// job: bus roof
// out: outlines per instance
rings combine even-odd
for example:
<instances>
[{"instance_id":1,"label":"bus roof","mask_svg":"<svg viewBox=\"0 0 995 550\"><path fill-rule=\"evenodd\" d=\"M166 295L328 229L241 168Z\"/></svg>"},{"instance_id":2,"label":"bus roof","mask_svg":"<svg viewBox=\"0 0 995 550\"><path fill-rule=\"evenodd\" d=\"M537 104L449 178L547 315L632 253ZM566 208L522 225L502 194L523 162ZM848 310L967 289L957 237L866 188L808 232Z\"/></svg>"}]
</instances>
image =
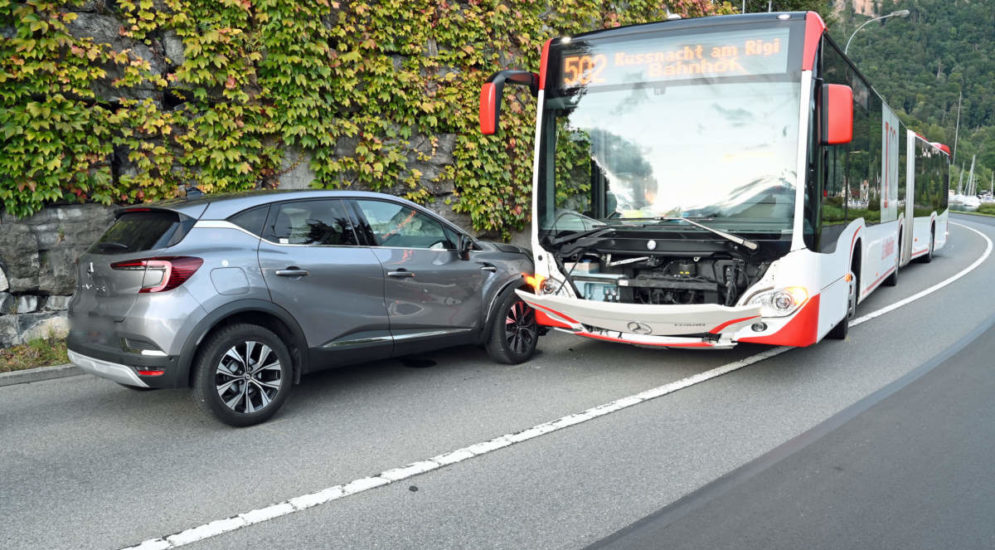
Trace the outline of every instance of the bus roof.
<instances>
[{"instance_id":1,"label":"bus roof","mask_svg":"<svg viewBox=\"0 0 995 550\"><path fill-rule=\"evenodd\" d=\"M778 12L715 16L670 20L638 24L592 31L571 36L570 39L596 39L634 37L642 34L664 31L696 29L713 29L725 26L739 26L753 24L760 25L781 22L805 23L804 51L802 57L802 70L812 70L819 44L826 28L824 21L816 12ZM544 77L548 52L551 43L562 45L567 42L562 39L553 39L544 44L540 76ZM544 87L545 78L541 78L539 86Z\"/></svg>"},{"instance_id":2,"label":"bus roof","mask_svg":"<svg viewBox=\"0 0 995 550\"><path fill-rule=\"evenodd\" d=\"M678 19L630 25L608 29L604 29L573 35L572 38L589 38L620 37L664 30L703 28L731 25L741 25L751 23L762 23L776 21L805 21L810 12L773 12L771 13L757 13Z\"/></svg>"}]
</instances>

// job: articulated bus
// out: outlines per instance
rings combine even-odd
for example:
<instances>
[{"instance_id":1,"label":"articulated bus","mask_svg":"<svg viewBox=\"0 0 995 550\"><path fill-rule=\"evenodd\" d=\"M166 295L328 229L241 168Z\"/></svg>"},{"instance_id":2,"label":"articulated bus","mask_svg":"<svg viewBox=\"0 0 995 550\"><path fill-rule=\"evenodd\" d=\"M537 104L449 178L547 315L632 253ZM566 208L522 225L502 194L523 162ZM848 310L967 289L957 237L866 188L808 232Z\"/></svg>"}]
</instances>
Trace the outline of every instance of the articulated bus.
<instances>
[{"instance_id":1,"label":"articulated bus","mask_svg":"<svg viewBox=\"0 0 995 550\"><path fill-rule=\"evenodd\" d=\"M553 39L544 46L539 73L507 69L493 75L480 91L480 126L485 135L498 131L501 101L506 84L528 86L538 99L534 172L532 243L536 273L527 277L535 293L517 292L535 310L540 324L590 338L659 347L727 348L743 342L806 347L826 337L843 338L860 302L879 286L897 284L899 268L916 257L927 262L947 241L949 150L908 130L828 35L821 17L810 12L723 16L636 25Z\"/></svg>"}]
</instances>

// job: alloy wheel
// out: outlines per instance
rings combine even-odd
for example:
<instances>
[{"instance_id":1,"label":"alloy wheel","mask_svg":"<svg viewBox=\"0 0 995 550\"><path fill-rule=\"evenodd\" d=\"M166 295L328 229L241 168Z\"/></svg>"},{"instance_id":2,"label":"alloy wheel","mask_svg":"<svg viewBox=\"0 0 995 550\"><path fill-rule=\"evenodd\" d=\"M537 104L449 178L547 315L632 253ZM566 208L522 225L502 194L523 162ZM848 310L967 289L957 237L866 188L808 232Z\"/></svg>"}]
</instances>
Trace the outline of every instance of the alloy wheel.
<instances>
[{"instance_id":1,"label":"alloy wheel","mask_svg":"<svg viewBox=\"0 0 995 550\"><path fill-rule=\"evenodd\" d=\"M534 310L521 300L516 300L509 309L505 321L505 335L509 346L515 353L522 354L530 349L537 337L537 333Z\"/></svg>"},{"instance_id":2,"label":"alloy wheel","mask_svg":"<svg viewBox=\"0 0 995 550\"><path fill-rule=\"evenodd\" d=\"M272 401L280 390L283 379L283 367L276 353L267 345L254 341L247 341L230 347L217 364L215 375L215 383L218 394L229 409L239 413L252 413L266 408Z\"/></svg>"}]
</instances>

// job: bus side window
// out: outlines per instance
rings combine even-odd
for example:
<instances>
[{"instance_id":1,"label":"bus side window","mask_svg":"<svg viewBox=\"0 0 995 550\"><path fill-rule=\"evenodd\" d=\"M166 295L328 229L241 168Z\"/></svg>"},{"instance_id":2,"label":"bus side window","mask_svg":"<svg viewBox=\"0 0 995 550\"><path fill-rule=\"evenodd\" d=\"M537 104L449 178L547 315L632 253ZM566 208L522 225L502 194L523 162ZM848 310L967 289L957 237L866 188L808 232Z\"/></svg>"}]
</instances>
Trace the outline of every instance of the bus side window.
<instances>
[{"instance_id":1,"label":"bus side window","mask_svg":"<svg viewBox=\"0 0 995 550\"><path fill-rule=\"evenodd\" d=\"M821 195L823 175L821 168L824 155L823 149L820 145L821 131L819 124L820 118L818 92L813 92L809 108L809 131L807 152L808 156L807 161L808 166L805 183L803 218L803 237L807 248L817 252L820 235L820 225Z\"/></svg>"},{"instance_id":2,"label":"bus side window","mask_svg":"<svg viewBox=\"0 0 995 550\"><path fill-rule=\"evenodd\" d=\"M821 194L819 251L828 253L835 251L838 239L849 220L847 188L851 144L820 146L823 157L823 182ZM822 47L822 80L827 83L850 85L849 68L836 48L829 41L824 41Z\"/></svg>"}]
</instances>

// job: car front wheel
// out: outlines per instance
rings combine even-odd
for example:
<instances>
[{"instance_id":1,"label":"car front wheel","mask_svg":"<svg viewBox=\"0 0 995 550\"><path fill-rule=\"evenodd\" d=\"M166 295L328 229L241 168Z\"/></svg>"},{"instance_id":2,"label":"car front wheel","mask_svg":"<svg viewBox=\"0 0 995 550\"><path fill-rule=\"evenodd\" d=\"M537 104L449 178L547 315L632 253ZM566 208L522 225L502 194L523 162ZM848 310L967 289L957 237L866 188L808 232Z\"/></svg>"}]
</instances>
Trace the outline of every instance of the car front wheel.
<instances>
[{"instance_id":1,"label":"car front wheel","mask_svg":"<svg viewBox=\"0 0 995 550\"><path fill-rule=\"evenodd\" d=\"M222 329L207 340L197 360L194 384L194 399L201 408L226 424L238 427L254 425L269 419L287 399L293 383L291 356L286 346L276 334L260 326L249 324L235 324Z\"/></svg>"},{"instance_id":2,"label":"car front wheel","mask_svg":"<svg viewBox=\"0 0 995 550\"><path fill-rule=\"evenodd\" d=\"M510 288L501 293L495 312L496 317L493 322L486 344L487 353L495 361L506 364L519 364L531 358L535 351L539 334L534 310L517 295L514 288Z\"/></svg>"}]
</instances>

